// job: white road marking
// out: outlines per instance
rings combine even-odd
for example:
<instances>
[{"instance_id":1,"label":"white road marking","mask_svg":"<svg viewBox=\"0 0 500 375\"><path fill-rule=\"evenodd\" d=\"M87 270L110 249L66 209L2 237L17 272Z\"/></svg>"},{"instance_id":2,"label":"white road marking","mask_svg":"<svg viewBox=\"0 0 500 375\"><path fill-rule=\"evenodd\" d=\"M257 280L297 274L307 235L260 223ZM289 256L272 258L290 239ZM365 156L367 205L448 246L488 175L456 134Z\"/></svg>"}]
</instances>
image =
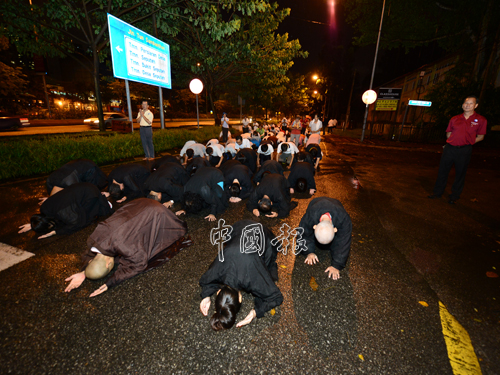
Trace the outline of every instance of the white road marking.
<instances>
[{"instance_id":1,"label":"white road marking","mask_svg":"<svg viewBox=\"0 0 500 375\"><path fill-rule=\"evenodd\" d=\"M6 244L0 243L0 272L33 256L36 254L28 252L12 246Z\"/></svg>"}]
</instances>

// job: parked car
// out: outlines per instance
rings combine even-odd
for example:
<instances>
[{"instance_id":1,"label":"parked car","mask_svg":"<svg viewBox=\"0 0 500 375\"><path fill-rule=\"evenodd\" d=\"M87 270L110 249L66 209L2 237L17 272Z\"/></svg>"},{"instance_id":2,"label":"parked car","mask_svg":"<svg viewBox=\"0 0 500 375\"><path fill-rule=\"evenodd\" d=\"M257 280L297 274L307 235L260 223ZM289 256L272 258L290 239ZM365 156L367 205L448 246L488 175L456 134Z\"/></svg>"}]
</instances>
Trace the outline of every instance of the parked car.
<instances>
[{"instance_id":1,"label":"parked car","mask_svg":"<svg viewBox=\"0 0 500 375\"><path fill-rule=\"evenodd\" d=\"M128 121L128 116L122 113L116 112L104 112L103 115L106 128L111 128L112 121ZM89 125L94 128L98 128L99 126L99 121L98 117L92 117L87 119L86 120L85 118L84 123Z\"/></svg>"},{"instance_id":2,"label":"parked car","mask_svg":"<svg viewBox=\"0 0 500 375\"><path fill-rule=\"evenodd\" d=\"M23 116L13 115L6 112L0 112L0 129L16 129L23 126L28 126L30 125L29 120L26 116Z\"/></svg>"}]
</instances>

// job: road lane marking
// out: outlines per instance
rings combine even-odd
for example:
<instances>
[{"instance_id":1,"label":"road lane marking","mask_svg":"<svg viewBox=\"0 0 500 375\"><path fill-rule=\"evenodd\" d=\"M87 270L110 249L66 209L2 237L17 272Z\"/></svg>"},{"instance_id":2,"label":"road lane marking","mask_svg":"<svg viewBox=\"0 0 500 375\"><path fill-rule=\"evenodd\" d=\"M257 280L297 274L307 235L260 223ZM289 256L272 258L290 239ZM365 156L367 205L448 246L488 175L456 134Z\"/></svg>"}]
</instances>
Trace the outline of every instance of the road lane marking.
<instances>
[{"instance_id":1,"label":"road lane marking","mask_svg":"<svg viewBox=\"0 0 500 375\"><path fill-rule=\"evenodd\" d=\"M444 304L439 300L439 307L443 333L447 348L449 358L452 369L454 375L478 375L482 374L480 366L468 333L463 327L448 311Z\"/></svg>"},{"instance_id":2,"label":"road lane marking","mask_svg":"<svg viewBox=\"0 0 500 375\"><path fill-rule=\"evenodd\" d=\"M28 252L12 246L6 244L0 243L0 272L33 256L36 254Z\"/></svg>"}]
</instances>

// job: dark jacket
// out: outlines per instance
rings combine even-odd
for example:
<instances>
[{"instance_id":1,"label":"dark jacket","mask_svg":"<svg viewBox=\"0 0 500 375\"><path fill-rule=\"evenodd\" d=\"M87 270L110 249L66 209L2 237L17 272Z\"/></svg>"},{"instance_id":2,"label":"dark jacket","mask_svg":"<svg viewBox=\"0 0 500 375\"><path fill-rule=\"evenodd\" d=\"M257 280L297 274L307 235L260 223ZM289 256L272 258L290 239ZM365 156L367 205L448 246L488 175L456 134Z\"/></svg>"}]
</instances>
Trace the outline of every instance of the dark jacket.
<instances>
[{"instance_id":1,"label":"dark jacket","mask_svg":"<svg viewBox=\"0 0 500 375\"><path fill-rule=\"evenodd\" d=\"M184 190L184 186L189 179L189 175L185 169L178 163L164 162L157 170L150 175L144 184L144 190L147 195L150 191L161 192L162 194L162 203L172 200L178 202L182 200Z\"/></svg>"},{"instance_id":2,"label":"dark jacket","mask_svg":"<svg viewBox=\"0 0 500 375\"><path fill-rule=\"evenodd\" d=\"M228 197L224 189L224 175L219 169L212 167L205 167L196 171L196 172L184 186L184 192L192 192L200 195L203 199L206 205L210 207L210 213L216 215L224 211L228 205Z\"/></svg>"},{"instance_id":3,"label":"dark jacket","mask_svg":"<svg viewBox=\"0 0 500 375\"><path fill-rule=\"evenodd\" d=\"M256 183L260 183L264 174L266 173L279 174L283 176L284 175L284 171L282 165L278 162L274 160L268 160L262 164L259 170L254 176L254 182Z\"/></svg>"},{"instance_id":4,"label":"dark jacket","mask_svg":"<svg viewBox=\"0 0 500 375\"><path fill-rule=\"evenodd\" d=\"M247 203L247 207L251 212L258 207L258 203L263 197L265 195L269 196L272 203L272 208L277 211L279 217L284 217L288 215L290 211L291 196L290 195L290 187L287 180L284 176L277 174L266 174L258 186L254 190Z\"/></svg>"},{"instance_id":5,"label":"dark jacket","mask_svg":"<svg viewBox=\"0 0 500 375\"><path fill-rule=\"evenodd\" d=\"M291 188L295 188L298 179L303 178L307 181L307 189L316 189L316 186L314 176L314 168L309 162L303 161L305 162L298 162L292 165L288 179L289 184Z\"/></svg>"},{"instance_id":6,"label":"dark jacket","mask_svg":"<svg viewBox=\"0 0 500 375\"><path fill-rule=\"evenodd\" d=\"M304 229L303 238L306 242L307 250L304 254L314 253L316 248L315 243L315 239L313 226L319 223L319 219L323 214L328 213L331 215L333 225L338 229L330 246L331 261L331 265L341 271L346 265L347 260L349 256L350 250L352 231L352 223L349 215L339 201L335 199L327 197L319 197L313 199L309 204L305 214L302 218L299 226Z\"/></svg>"},{"instance_id":7,"label":"dark jacket","mask_svg":"<svg viewBox=\"0 0 500 375\"><path fill-rule=\"evenodd\" d=\"M69 234L77 231L89 225L96 217L110 215L112 211L107 200L96 186L90 183L76 183L51 196L44 201L40 208L40 213L56 221L56 234Z\"/></svg>"},{"instance_id":8,"label":"dark jacket","mask_svg":"<svg viewBox=\"0 0 500 375\"><path fill-rule=\"evenodd\" d=\"M222 170L225 178L225 190L230 197L229 188L235 179L238 179L241 189L240 193L239 198L244 199L248 198L254 189L251 178L252 174L249 168L235 160L229 162L225 163L224 167L221 165L220 169Z\"/></svg>"},{"instance_id":9,"label":"dark jacket","mask_svg":"<svg viewBox=\"0 0 500 375\"><path fill-rule=\"evenodd\" d=\"M283 302L283 296L273 281L277 281L277 267L276 263L277 249L270 243L275 236L269 229L251 220L242 220L233 224L233 229L230 240L224 245L222 262L218 255L209 268L202 276L199 283L202 288L201 298L208 297L215 293L224 285L250 293L254 296L255 309L257 318L263 317L265 313ZM263 248L254 248L255 252L240 252L240 241L242 234L248 239L252 228L263 237L262 242Z\"/></svg>"},{"instance_id":10,"label":"dark jacket","mask_svg":"<svg viewBox=\"0 0 500 375\"><path fill-rule=\"evenodd\" d=\"M65 188L75 183L86 182L94 184L101 190L105 188L107 184L107 180L106 176L98 166L93 161L86 159L80 159L69 162L50 174L46 182L47 190L49 194L55 186Z\"/></svg>"},{"instance_id":11,"label":"dark jacket","mask_svg":"<svg viewBox=\"0 0 500 375\"><path fill-rule=\"evenodd\" d=\"M135 164L126 164L117 167L111 171L108 177L110 186L114 180L119 183L124 183L123 196L127 197L127 200L131 200L136 198L145 196L144 187L145 182L150 175L150 171L141 165Z\"/></svg>"}]
</instances>

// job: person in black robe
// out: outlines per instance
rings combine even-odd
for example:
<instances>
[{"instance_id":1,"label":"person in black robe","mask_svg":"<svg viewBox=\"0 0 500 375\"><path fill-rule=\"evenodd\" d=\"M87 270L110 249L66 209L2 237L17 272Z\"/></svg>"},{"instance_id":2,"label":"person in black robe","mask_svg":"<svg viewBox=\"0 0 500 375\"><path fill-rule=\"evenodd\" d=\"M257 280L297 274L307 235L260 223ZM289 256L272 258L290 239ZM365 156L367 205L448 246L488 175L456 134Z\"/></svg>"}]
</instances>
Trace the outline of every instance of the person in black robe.
<instances>
[{"instance_id":1,"label":"person in black robe","mask_svg":"<svg viewBox=\"0 0 500 375\"><path fill-rule=\"evenodd\" d=\"M314 160L312 156L309 152L305 151L300 151L300 152L296 154L296 156L293 161L292 166L297 163L300 162L308 162L314 169Z\"/></svg>"},{"instance_id":2,"label":"person in black robe","mask_svg":"<svg viewBox=\"0 0 500 375\"><path fill-rule=\"evenodd\" d=\"M158 201L165 204L167 208L171 207L176 202L182 201L184 190L184 186L190 178L186 170L182 167L180 163L174 163L164 162L161 167L150 175L144 184L144 190L148 195L147 197Z\"/></svg>"},{"instance_id":3,"label":"person in black robe","mask_svg":"<svg viewBox=\"0 0 500 375\"><path fill-rule=\"evenodd\" d=\"M211 163L204 158L200 157L195 157L187 164L186 169L187 173L191 176L199 169L206 167L211 167Z\"/></svg>"},{"instance_id":4,"label":"person in black robe","mask_svg":"<svg viewBox=\"0 0 500 375\"><path fill-rule=\"evenodd\" d=\"M98 295L126 280L163 264L176 254L182 247L189 246L192 242L184 238L187 232L187 224L175 216L172 212L159 202L144 198L140 198L130 202L119 209L110 217L98 225L87 241L87 250L82 256L82 266L80 272L69 277L65 280L70 282L64 292L68 292L80 286L86 278L99 279L107 275L113 268L115 259L118 263L118 267L111 277L106 280L105 284L92 293L90 297Z\"/></svg>"},{"instance_id":5,"label":"person in black robe","mask_svg":"<svg viewBox=\"0 0 500 375\"><path fill-rule=\"evenodd\" d=\"M121 165L113 169L110 173L108 177L110 185L109 186L109 193L105 194L107 196L111 195L115 199L117 203L121 203L127 200L131 200L136 198L145 196L144 189L144 183L150 175L150 171L141 165L137 164L124 164L126 165Z\"/></svg>"},{"instance_id":6,"label":"person in black robe","mask_svg":"<svg viewBox=\"0 0 500 375\"><path fill-rule=\"evenodd\" d=\"M181 161L176 157L172 155L165 155L159 159L155 159L154 163L153 164L152 171L156 171L158 169L165 163L176 163L180 165L181 165Z\"/></svg>"},{"instance_id":7,"label":"person in black robe","mask_svg":"<svg viewBox=\"0 0 500 375\"><path fill-rule=\"evenodd\" d=\"M260 169L259 170L254 176L254 182L258 185L262 179L265 174L279 174L283 176L284 175L284 171L282 165L278 162L274 160L268 160L262 164Z\"/></svg>"},{"instance_id":8,"label":"person in black robe","mask_svg":"<svg viewBox=\"0 0 500 375\"><path fill-rule=\"evenodd\" d=\"M225 187L226 193L230 196L229 201L233 203L236 203L249 197L253 190L253 186L251 178L252 177L252 173L250 169L236 160L225 162L219 169L223 172L225 179Z\"/></svg>"},{"instance_id":9,"label":"person in black robe","mask_svg":"<svg viewBox=\"0 0 500 375\"><path fill-rule=\"evenodd\" d=\"M257 163L258 155L256 151L250 148L245 148L239 150L235 157L235 159L241 162L242 164L247 166L252 172L252 174L256 172L257 168Z\"/></svg>"},{"instance_id":10,"label":"person in black robe","mask_svg":"<svg viewBox=\"0 0 500 375\"><path fill-rule=\"evenodd\" d=\"M247 203L247 207L256 217L260 216L260 213L264 213L268 217L284 217L289 215L291 202L290 187L286 178L279 174L265 174L265 175L259 185L253 191ZM274 208L277 212L272 211Z\"/></svg>"},{"instance_id":11,"label":"person in black robe","mask_svg":"<svg viewBox=\"0 0 500 375\"><path fill-rule=\"evenodd\" d=\"M294 194L295 190L300 193L302 193L309 189L309 194L312 195L316 192L316 186L314 176L314 167L309 163L305 161L301 161L303 162L298 162L292 165L288 179L290 187L290 193Z\"/></svg>"},{"instance_id":12,"label":"person in black robe","mask_svg":"<svg viewBox=\"0 0 500 375\"><path fill-rule=\"evenodd\" d=\"M105 188L108 182L106 176L98 166L93 161L86 159L79 159L69 162L50 174L46 182L47 194L52 195L61 190L68 187L73 184L81 182L86 182L94 184L101 190ZM46 198L42 198L43 201Z\"/></svg>"},{"instance_id":13,"label":"person in black robe","mask_svg":"<svg viewBox=\"0 0 500 375\"><path fill-rule=\"evenodd\" d=\"M224 189L224 174L219 169L212 167L205 167L196 171L195 173L184 186L183 205L183 210L176 211L176 215L181 215L187 213L197 213L206 207L210 207L210 214L204 218L212 221L216 221L216 216L224 211L228 206L228 200L227 195Z\"/></svg>"},{"instance_id":14,"label":"person in black robe","mask_svg":"<svg viewBox=\"0 0 500 375\"><path fill-rule=\"evenodd\" d=\"M250 323L255 317L260 318L264 316L266 312L280 305L283 301L283 295L275 284L278 278L276 259L277 255L277 248L270 243L275 237L271 230L252 220L242 220L233 224L230 241L226 242L221 252L202 276L199 282L202 289L200 308L203 315L207 316L211 304L210 296L218 292L215 302L215 312L211 320L211 325L214 330L227 329L233 327L241 302L241 290L254 295L255 306L244 320L239 322L235 327L240 327ZM244 248L240 249L240 242L244 244Z\"/></svg>"},{"instance_id":15,"label":"person in black robe","mask_svg":"<svg viewBox=\"0 0 500 375\"><path fill-rule=\"evenodd\" d=\"M320 145L315 143L312 143L307 146L306 145L305 151L307 151L311 156L313 164L315 169L317 169L319 163L323 156L322 151Z\"/></svg>"},{"instance_id":16,"label":"person in black robe","mask_svg":"<svg viewBox=\"0 0 500 375\"><path fill-rule=\"evenodd\" d=\"M32 229L38 234L42 234L39 239L57 235L71 234L89 225L96 217L110 215L112 211L110 204L95 185L90 183L77 183L67 187L44 201L40 208L40 214L33 215L29 224L21 225L19 233L27 232Z\"/></svg>"},{"instance_id":17,"label":"person in black robe","mask_svg":"<svg viewBox=\"0 0 500 375\"><path fill-rule=\"evenodd\" d=\"M345 267L350 251L352 231L352 223L349 215L339 201L335 199L327 197L319 197L314 199L310 202L305 214L302 218L299 226L304 229L303 236L307 250L305 251L306 257L305 263L312 265L318 263L318 258L315 253L316 246L315 239L321 244L325 245L329 244L329 248L331 256L331 266L325 270L332 279L337 280L340 276L339 272Z\"/></svg>"}]
</instances>

